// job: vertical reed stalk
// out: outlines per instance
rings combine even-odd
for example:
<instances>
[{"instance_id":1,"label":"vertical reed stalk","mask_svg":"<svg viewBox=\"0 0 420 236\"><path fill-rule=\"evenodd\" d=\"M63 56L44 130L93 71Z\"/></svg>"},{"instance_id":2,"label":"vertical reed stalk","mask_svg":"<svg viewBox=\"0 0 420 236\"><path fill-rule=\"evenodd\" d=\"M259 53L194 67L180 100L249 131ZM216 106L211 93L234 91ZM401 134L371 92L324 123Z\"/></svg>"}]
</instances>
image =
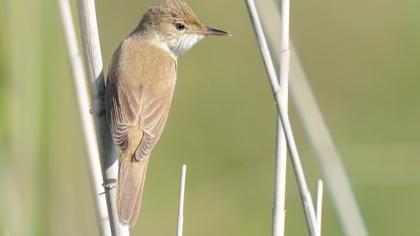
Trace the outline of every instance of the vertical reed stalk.
<instances>
[{"instance_id":1,"label":"vertical reed stalk","mask_svg":"<svg viewBox=\"0 0 420 236\"><path fill-rule=\"evenodd\" d=\"M369 234L360 211L348 177L338 149L334 142L310 85L309 80L299 59L298 53L291 42L291 63L290 86L290 93L292 100L296 107L297 113L302 123L307 136L322 168L328 189L337 214L343 227L344 234L350 236L356 235L359 236L368 236ZM268 34L269 40L273 45L273 49L277 51L280 50L276 36L280 34L276 25L281 18L276 8L275 0L263 0L261 7L261 16Z\"/></svg>"},{"instance_id":2,"label":"vertical reed stalk","mask_svg":"<svg viewBox=\"0 0 420 236\"><path fill-rule=\"evenodd\" d=\"M293 170L294 172L300 194L302 204L304 211L308 229L311 236L319 236L317 230L317 225L314 206L310 193L308 189L302 166L296 144L287 112L282 105L281 100L282 98L280 85L268 47L267 43L258 14L254 0L246 0L248 9L257 38L260 49L267 72L269 81L270 83L280 119L283 126Z\"/></svg>"},{"instance_id":3,"label":"vertical reed stalk","mask_svg":"<svg viewBox=\"0 0 420 236\"><path fill-rule=\"evenodd\" d=\"M273 211L272 234L274 236L284 236L285 226L285 216L286 212L285 207L286 189L287 155L287 145L285 136L279 115L277 115L277 124L276 147L275 174L275 179L274 204ZM280 63L280 73L279 71L280 79L279 83L281 90L281 98L282 96L281 104L287 113L288 107L288 86L290 62L289 43L289 24L290 0L281 0L281 9L283 13L281 40Z\"/></svg>"},{"instance_id":4,"label":"vertical reed stalk","mask_svg":"<svg viewBox=\"0 0 420 236\"><path fill-rule=\"evenodd\" d=\"M79 12L79 21L81 30L82 40L84 47L85 60L89 73L90 84L93 102L92 110L96 113L95 121L98 144L102 164L105 192L112 235L129 235L128 227L123 225L119 221L116 206L116 190L115 186L118 175L118 162L115 151L115 147L106 120L104 112L103 96L105 88L105 82L103 74L103 67L98 30L96 17L95 0L78 0Z\"/></svg>"},{"instance_id":5,"label":"vertical reed stalk","mask_svg":"<svg viewBox=\"0 0 420 236\"><path fill-rule=\"evenodd\" d=\"M317 227L318 235L321 235L322 214L323 198L323 184L322 180L319 179L317 185L317 186L316 211L317 224L318 228Z\"/></svg>"},{"instance_id":6,"label":"vertical reed stalk","mask_svg":"<svg viewBox=\"0 0 420 236\"><path fill-rule=\"evenodd\" d=\"M106 202L104 196L99 194L104 190L102 186L103 180L96 134L94 122L89 110L90 99L89 90L86 83L86 78L81 57L79 52L77 40L72 17L70 5L68 0L58 0L65 34L73 79L79 112L81 122L85 147L87 153L86 157L87 157L90 179L95 206L97 221L99 225L99 230L101 235L106 236L111 235L108 219L108 214Z\"/></svg>"},{"instance_id":7,"label":"vertical reed stalk","mask_svg":"<svg viewBox=\"0 0 420 236\"><path fill-rule=\"evenodd\" d=\"M180 182L179 202L178 220L177 223L177 236L182 236L183 234L183 218L184 206L185 192L185 188L186 170L186 164L182 165L181 175Z\"/></svg>"}]
</instances>

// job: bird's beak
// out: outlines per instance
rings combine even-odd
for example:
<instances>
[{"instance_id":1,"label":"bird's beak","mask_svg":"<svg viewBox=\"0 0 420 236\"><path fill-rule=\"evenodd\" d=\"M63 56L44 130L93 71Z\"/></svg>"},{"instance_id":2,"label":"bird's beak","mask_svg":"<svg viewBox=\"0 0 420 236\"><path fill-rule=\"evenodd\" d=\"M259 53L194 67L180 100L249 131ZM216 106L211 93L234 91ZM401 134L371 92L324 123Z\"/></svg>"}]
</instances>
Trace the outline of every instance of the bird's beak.
<instances>
[{"instance_id":1,"label":"bird's beak","mask_svg":"<svg viewBox=\"0 0 420 236\"><path fill-rule=\"evenodd\" d=\"M207 29L203 31L199 32L203 35L208 36L230 36L232 35L228 32L222 30L216 29L209 27L207 27Z\"/></svg>"}]
</instances>

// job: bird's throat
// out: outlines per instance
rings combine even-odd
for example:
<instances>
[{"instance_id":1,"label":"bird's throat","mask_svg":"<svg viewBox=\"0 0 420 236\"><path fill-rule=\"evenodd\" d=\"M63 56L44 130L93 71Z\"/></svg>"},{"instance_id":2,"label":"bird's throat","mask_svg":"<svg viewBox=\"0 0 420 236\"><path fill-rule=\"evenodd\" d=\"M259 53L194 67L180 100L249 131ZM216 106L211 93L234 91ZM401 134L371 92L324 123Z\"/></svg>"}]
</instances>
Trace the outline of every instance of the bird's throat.
<instances>
[{"instance_id":1,"label":"bird's throat","mask_svg":"<svg viewBox=\"0 0 420 236\"><path fill-rule=\"evenodd\" d=\"M177 57L181 55L190 49L198 42L205 37L203 35L195 34L185 34L179 37L174 37L173 39L169 40L168 45L169 49L173 52L173 54L177 56Z\"/></svg>"},{"instance_id":2,"label":"bird's throat","mask_svg":"<svg viewBox=\"0 0 420 236\"><path fill-rule=\"evenodd\" d=\"M185 34L178 36L174 36L170 38L164 38L160 37L157 35L152 39L149 41L153 44L169 53L175 59L176 59L190 49L198 42L205 37L203 35L195 34Z\"/></svg>"}]
</instances>

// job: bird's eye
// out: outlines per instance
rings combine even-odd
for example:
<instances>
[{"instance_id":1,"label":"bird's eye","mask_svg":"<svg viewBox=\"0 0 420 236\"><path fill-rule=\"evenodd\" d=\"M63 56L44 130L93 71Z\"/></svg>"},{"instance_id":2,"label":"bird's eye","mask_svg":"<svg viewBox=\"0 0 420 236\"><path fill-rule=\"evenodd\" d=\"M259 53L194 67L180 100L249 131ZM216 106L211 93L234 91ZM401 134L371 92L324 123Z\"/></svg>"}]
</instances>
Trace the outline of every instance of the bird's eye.
<instances>
[{"instance_id":1,"label":"bird's eye","mask_svg":"<svg viewBox=\"0 0 420 236\"><path fill-rule=\"evenodd\" d=\"M181 23L177 23L176 22L175 27L178 31L183 31L185 29L185 25Z\"/></svg>"}]
</instances>

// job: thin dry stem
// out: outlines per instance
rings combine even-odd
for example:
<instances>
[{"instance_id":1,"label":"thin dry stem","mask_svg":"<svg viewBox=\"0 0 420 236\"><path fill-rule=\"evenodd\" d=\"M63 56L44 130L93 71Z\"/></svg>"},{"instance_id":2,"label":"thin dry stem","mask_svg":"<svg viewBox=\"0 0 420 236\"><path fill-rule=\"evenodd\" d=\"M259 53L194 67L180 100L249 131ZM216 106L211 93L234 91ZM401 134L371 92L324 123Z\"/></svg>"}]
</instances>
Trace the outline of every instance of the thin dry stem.
<instances>
[{"instance_id":1,"label":"thin dry stem","mask_svg":"<svg viewBox=\"0 0 420 236\"><path fill-rule=\"evenodd\" d=\"M318 229L317 227L318 235L321 235L322 214L323 196L323 184L322 180L319 179L317 185L317 189L316 208L316 213L317 223Z\"/></svg>"},{"instance_id":2,"label":"thin dry stem","mask_svg":"<svg viewBox=\"0 0 420 236\"><path fill-rule=\"evenodd\" d=\"M255 4L254 0L247 0L247 4L259 45L263 58L272 90L276 103L279 116L284 129L285 135L293 169L297 183L301 198L302 205L304 209L305 217L310 235L313 236L318 236L317 231L317 223L312 199L309 191L307 185L299 155L289 119L287 112L281 104L281 90L270 53L268 47Z\"/></svg>"},{"instance_id":3,"label":"thin dry stem","mask_svg":"<svg viewBox=\"0 0 420 236\"><path fill-rule=\"evenodd\" d=\"M116 206L116 189L114 184L118 176L118 162L115 151L109 128L106 121L103 109L104 108L102 96L104 92L105 84L102 70L103 66L99 38L94 0L78 0L79 12L79 20L86 64L90 77L90 85L93 103L92 111L96 113L95 118L96 131L98 140L98 146L102 163L103 175L105 189L105 193L108 209L109 219L112 235L118 236L123 235L129 235L128 227L123 225L119 221Z\"/></svg>"},{"instance_id":4,"label":"thin dry stem","mask_svg":"<svg viewBox=\"0 0 420 236\"><path fill-rule=\"evenodd\" d=\"M58 0L66 39L73 78L80 118L83 129L83 135L87 157L90 179L95 206L97 221L98 222L101 235L111 235L110 227L108 221L108 213L105 198L101 193L103 189L102 184L102 172L96 135L94 122L92 117L89 112L90 97L88 88L86 84L86 79L81 56L78 47L77 40L71 13L71 9L68 0Z\"/></svg>"},{"instance_id":5,"label":"thin dry stem","mask_svg":"<svg viewBox=\"0 0 420 236\"><path fill-rule=\"evenodd\" d=\"M277 117L276 151L275 170L275 179L274 202L273 211L272 234L274 236L284 236L286 211L285 208L286 188L287 156L287 145L285 136L279 115ZM279 83L281 90L281 98L282 96L281 104L286 112L288 111L288 97L289 75L290 64L289 41L289 24L290 0L281 0L281 9L283 13L283 21L281 38L280 63L280 73L279 71L280 79Z\"/></svg>"},{"instance_id":6,"label":"thin dry stem","mask_svg":"<svg viewBox=\"0 0 420 236\"><path fill-rule=\"evenodd\" d=\"M184 210L185 188L186 174L186 170L187 168L185 164L183 166L182 164L180 183L179 202L178 220L177 223L177 236L182 236L183 234L183 222L184 218L183 214Z\"/></svg>"},{"instance_id":7,"label":"thin dry stem","mask_svg":"<svg viewBox=\"0 0 420 236\"><path fill-rule=\"evenodd\" d=\"M369 234L360 211L343 163L339 152L333 140L309 83L308 79L292 42L291 44L291 62L290 91L292 100L296 107L297 113L302 123L308 138L313 148L324 173L325 179L338 216L340 220L346 235L351 236L355 235L360 236L368 236ZM267 34L274 50L280 50L277 37L280 33L278 27L281 17L276 9L276 3L272 0L263 0L261 3L261 14Z\"/></svg>"}]
</instances>

